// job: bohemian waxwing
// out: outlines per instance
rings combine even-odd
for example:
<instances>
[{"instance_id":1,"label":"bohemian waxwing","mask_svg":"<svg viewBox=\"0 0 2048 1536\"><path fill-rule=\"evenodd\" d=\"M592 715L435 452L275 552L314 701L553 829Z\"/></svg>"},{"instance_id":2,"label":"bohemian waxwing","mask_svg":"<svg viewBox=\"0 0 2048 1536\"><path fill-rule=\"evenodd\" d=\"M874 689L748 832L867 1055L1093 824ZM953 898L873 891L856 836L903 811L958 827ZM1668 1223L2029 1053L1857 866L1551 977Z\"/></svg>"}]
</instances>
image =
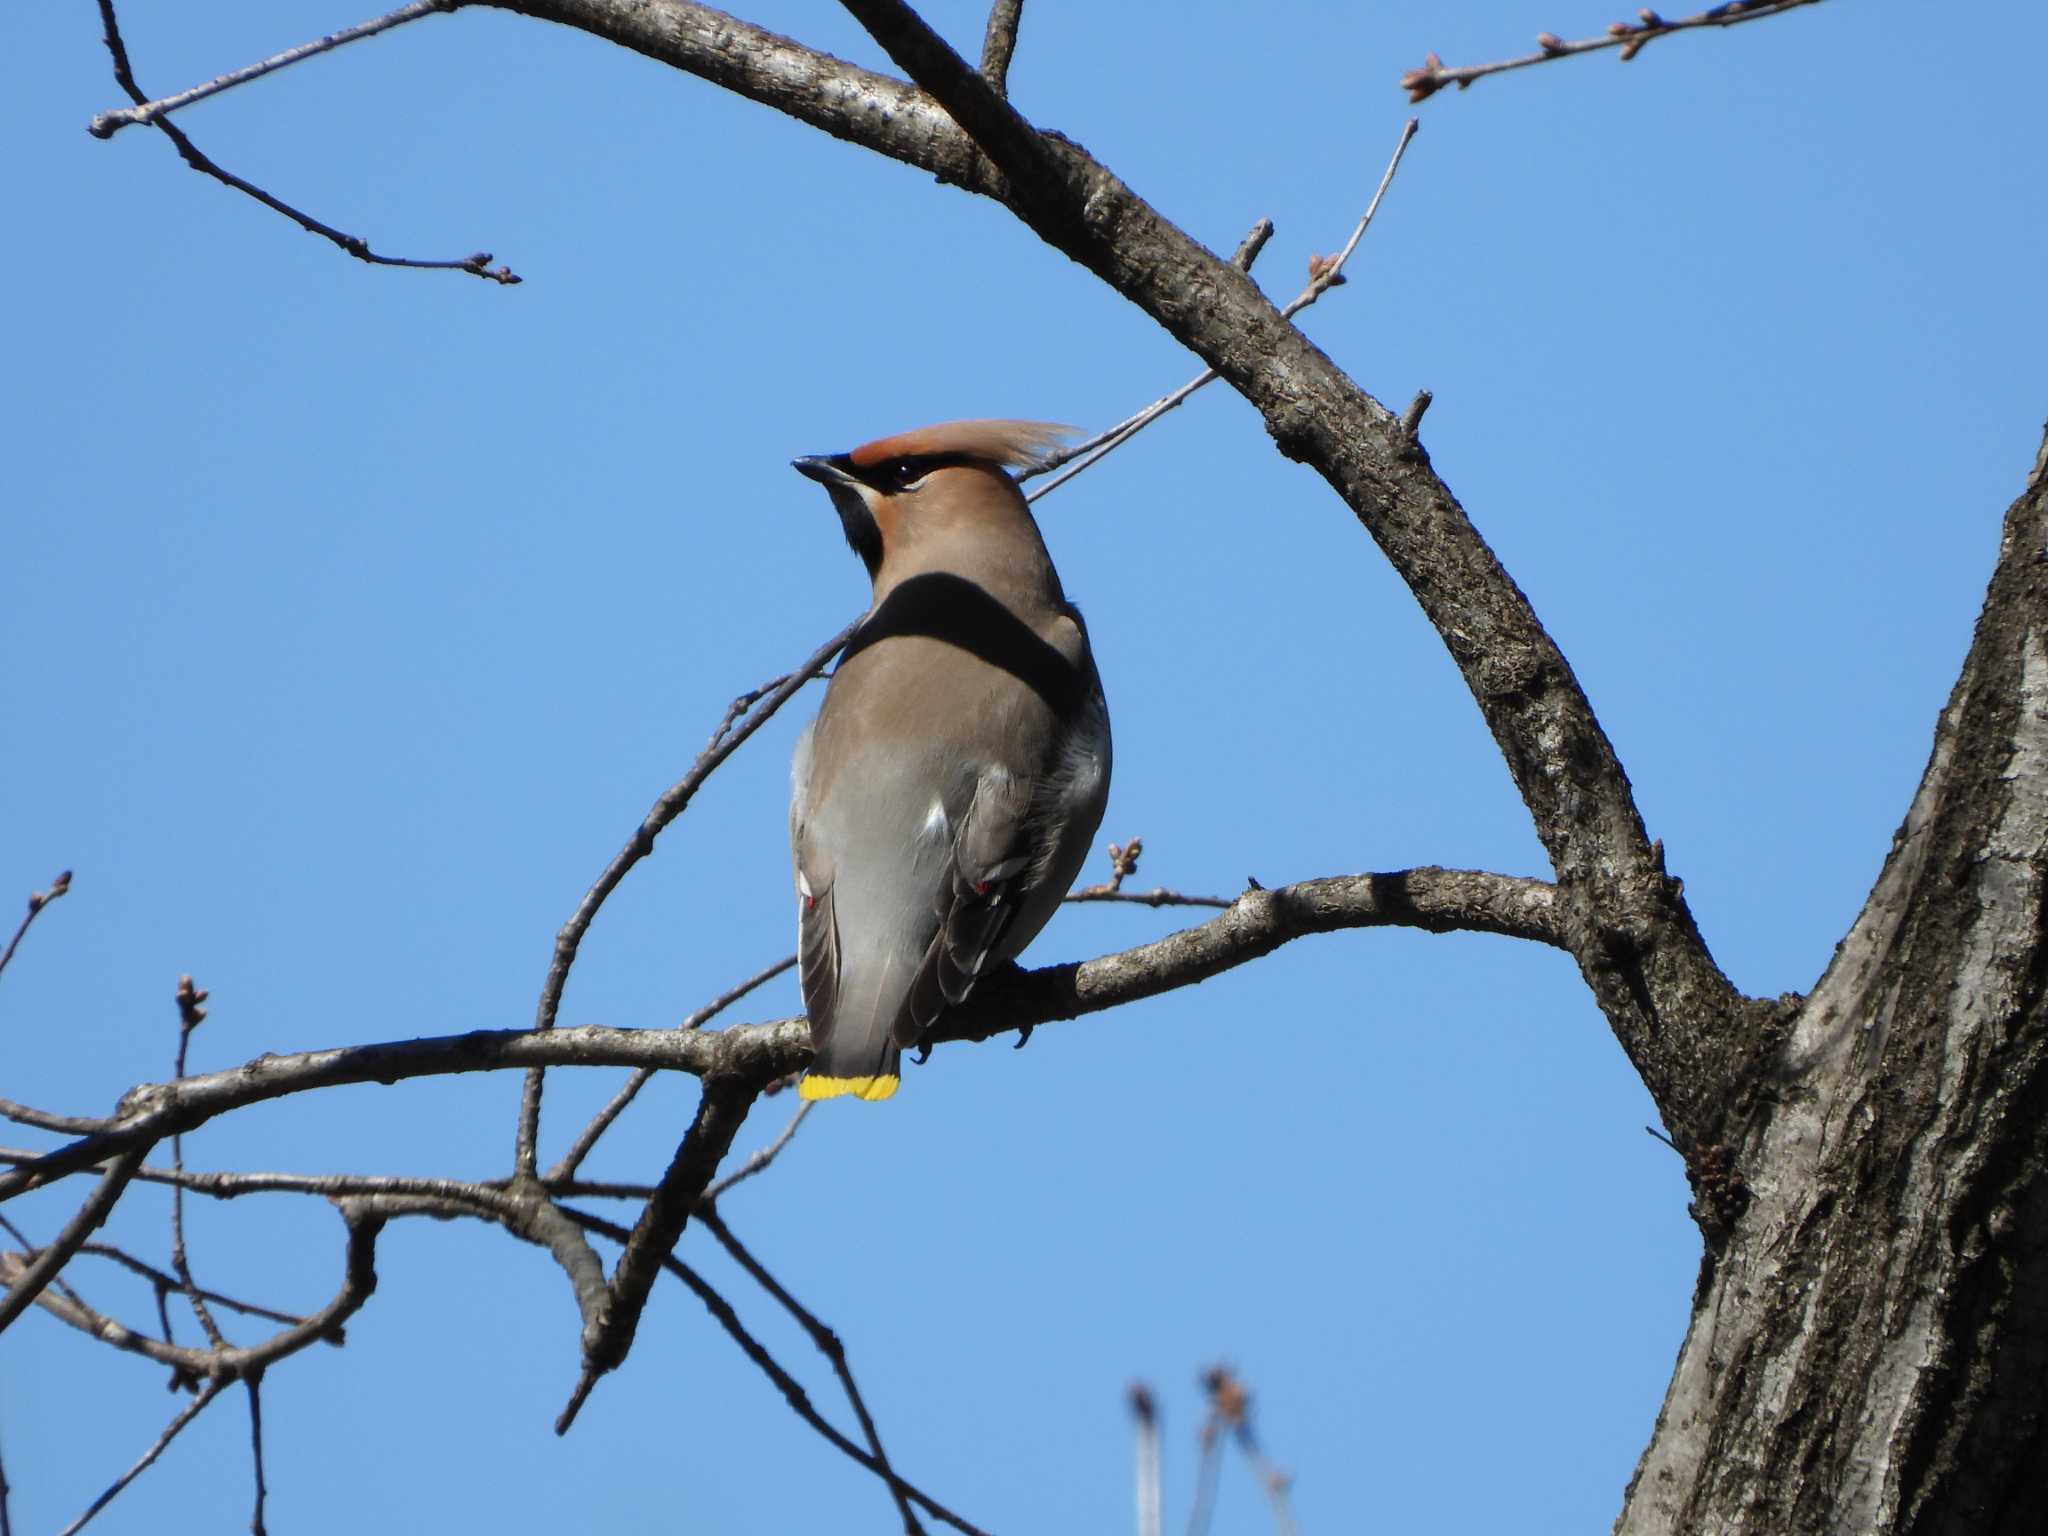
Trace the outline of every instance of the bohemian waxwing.
<instances>
[{"instance_id":1,"label":"bohemian waxwing","mask_svg":"<svg viewBox=\"0 0 2048 1536\"><path fill-rule=\"evenodd\" d=\"M1034 520L1007 469L1035 464L1067 430L1030 422L982 420L945 424L875 441L838 456L798 458L793 467L824 485L873 583L873 605L843 653L817 717L796 745L791 812L802 990L816 1055L799 1088L803 1098L886 1099L897 1090L900 1050L915 1043L988 972L1013 959L1045 925L1081 868L1104 811L1112 761L1107 710L1081 616L1067 601Z\"/></svg>"}]
</instances>

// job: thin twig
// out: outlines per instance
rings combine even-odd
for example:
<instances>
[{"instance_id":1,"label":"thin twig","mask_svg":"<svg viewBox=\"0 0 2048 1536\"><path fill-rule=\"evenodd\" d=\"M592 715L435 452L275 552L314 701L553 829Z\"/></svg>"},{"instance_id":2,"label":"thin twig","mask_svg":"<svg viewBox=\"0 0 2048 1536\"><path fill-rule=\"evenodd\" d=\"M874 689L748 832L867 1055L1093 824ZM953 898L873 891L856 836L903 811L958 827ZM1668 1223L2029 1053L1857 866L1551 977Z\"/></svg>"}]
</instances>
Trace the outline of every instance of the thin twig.
<instances>
[{"instance_id":1,"label":"thin twig","mask_svg":"<svg viewBox=\"0 0 2048 1536\"><path fill-rule=\"evenodd\" d=\"M1019 479L1050 473L1054 476L1027 494L1026 501L1036 501L1092 465L1218 377L1214 369L1205 369L1200 375L1105 432L1049 457ZM1406 124L1372 198L1346 244L1335 257L1311 259L1309 281L1300 294L1280 310L1282 318L1290 319L1317 301L1330 288L1343 282L1342 270L1366 232L1420 124L1412 118Z\"/></svg>"},{"instance_id":2,"label":"thin twig","mask_svg":"<svg viewBox=\"0 0 2048 1536\"><path fill-rule=\"evenodd\" d=\"M180 1288L178 1278L113 1245L88 1241L79 1248L79 1255L108 1259L149 1282L160 1293L176 1292ZM305 1320L302 1316L254 1303L246 1302L217 1291L201 1288L198 1293L208 1301L244 1315L286 1325L297 1325ZM141 1182L148 1170L140 1170L136 1177ZM0 1224L12 1225L0 1218Z\"/></svg>"},{"instance_id":3,"label":"thin twig","mask_svg":"<svg viewBox=\"0 0 2048 1536\"><path fill-rule=\"evenodd\" d=\"M1232 257L1232 264L1242 271L1249 273L1253 264L1276 230L1271 218L1263 217L1247 232Z\"/></svg>"},{"instance_id":4,"label":"thin twig","mask_svg":"<svg viewBox=\"0 0 2048 1536\"><path fill-rule=\"evenodd\" d=\"M266 1536L265 1507L267 1492L263 1444L262 1412L260 1392L263 1372L259 1369L251 1372L244 1379L249 1405L251 1446L254 1480L254 1501L250 1528L251 1536Z\"/></svg>"},{"instance_id":5,"label":"thin twig","mask_svg":"<svg viewBox=\"0 0 2048 1536\"><path fill-rule=\"evenodd\" d=\"M770 1166L789 1143L814 1106L814 1101L803 1101L778 1135L767 1145L751 1154L741 1166L710 1186L699 1199L700 1210L714 1205L717 1200L737 1184L758 1174Z\"/></svg>"},{"instance_id":6,"label":"thin twig","mask_svg":"<svg viewBox=\"0 0 2048 1536\"><path fill-rule=\"evenodd\" d=\"M4 1459L0 1459L0 1536L12 1536L11 1509L11 1487L5 1476Z\"/></svg>"},{"instance_id":7,"label":"thin twig","mask_svg":"<svg viewBox=\"0 0 2048 1536\"><path fill-rule=\"evenodd\" d=\"M1023 0L994 0L987 23L979 71L999 97L1007 95L1007 76L1017 43Z\"/></svg>"},{"instance_id":8,"label":"thin twig","mask_svg":"<svg viewBox=\"0 0 2048 1536\"><path fill-rule=\"evenodd\" d=\"M0 954L0 972L4 972L28 930L42 910L68 892L72 876L69 870L60 872L47 889L30 893L27 903L27 911L9 942Z\"/></svg>"},{"instance_id":9,"label":"thin twig","mask_svg":"<svg viewBox=\"0 0 2048 1536\"><path fill-rule=\"evenodd\" d=\"M190 1269L184 1226L183 1186L173 1183L171 1203L171 1263L181 1289L212 1347L219 1350L229 1346L200 1292ZM196 987L190 974L181 976L175 995L180 1017L174 1079L185 1077L189 1044L193 1032L208 1014L204 1005L209 993ZM171 1138L173 1172L183 1175L182 1132L174 1132Z\"/></svg>"},{"instance_id":10,"label":"thin twig","mask_svg":"<svg viewBox=\"0 0 2048 1536\"><path fill-rule=\"evenodd\" d=\"M1631 60L1650 40L1672 33L1701 28L1733 26L1813 4L1818 0L1730 0L1688 17L1669 21L1650 8L1637 11L1638 21L1611 23L1603 36L1568 42L1549 32L1539 33L1535 53L1475 66L1445 67L1434 53L1427 56L1423 67L1405 72L1399 81L1411 104L1422 102L1449 85L1464 89L1482 77L1616 47L1623 61Z\"/></svg>"},{"instance_id":11,"label":"thin twig","mask_svg":"<svg viewBox=\"0 0 2048 1536\"><path fill-rule=\"evenodd\" d=\"M685 775L659 797L636 831L595 882L559 932L536 1011L535 1030L550 1030L555 1026L562 995L582 941L598 911L634 865L651 852L657 835L680 816L707 777L841 651L859 624L857 619L813 652L799 668L773 683L735 700L712 737ZM515 1170L530 1176L536 1172L536 1148L544 1072L538 1068L528 1072L523 1092L515 1145Z\"/></svg>"},{"instance_id":12,"label":"thin twig","mask_svg":"<svg viewBox=\"0 0 2048 1536\"><path fill-rule=\"evenodd\" d=\"M604 1134L654 1076L653 1068L636 1070L614 1096L581 1131L572 1146L541 1180L550 1188L572 1182L579 1167ZM792 954L762 970L700 1007L677 1025L678 1029L697 1029L737 1001L794 966L798 958Z\"/></svg>"},{"instance_id":13,"label":"thin twig","mask_svg":"<svg viewBox=\"0 0 2048 1536\"><path fill-rule=\"evenodd\" d=\"M1433 393L1427 389L1420 389L1402 413L1400 424L1403 435L1412 442L1417 439L1422 419L1433 401Z\"/></svg>"},{"instance_id":14,"label":"thin twig","mask_svg":"<svg viewBox=\"0 0 2048 1536\"><path fill-rule=\"evenodd\" d=\"M1112 842L1106 847L1112 868L1110 880L1071 891L1063 900L1068 903L1121 902L1157 907L1174 906L1227 908L1233 904L1231 898L1191 896L1161 888L1146 892L1123 892L1122 887L1124 880L1136 873L1143 846L1143 838L1134 837L1122 844Z\"/></svg>"},{"instance_id":15,"label":"thin twig","mask_svg":"<svg viewBox=\"0 0 2048 1536\"><path fill-rule=\"evenodd\" d=\"M735 1261L796 1320L832 1365L867 1440L872 1455L888 1481L905 1523L906 1536L918 1536L920 1528L902 1490L896 1483L874 1421L855 1380L842 1343L835 1331L800 1303L735 1236L715 1208L699 1211L700 1220Z\"/></svg>"},{"instance_id":16,"label":"thin twig","mask_svg":"<svg viewBox=\"0 0 2048 1536\"><path fill-rule=\"evenodd\" d=\"M0 1304L0 1331L4 1331L60 1272L90 1235L104 1220L142 1162L148 1147L135 1147L119 1155L84 1204L52 1243L38 1251L24 1266L14 1284Z\"/></svg>"},{"instance_id":17,"label":"thin twig","mask_svg":"<svg viewBox=\"0 0 2048 1536\"><path fill-rule=\"evenodd\" d=\"M74 1135L93 1135L112 1129L118 1122L112 1119L97 1117L59 1115L43 1111L5 1099L0 1099L0 1118L60 1133Z\"/></svg>"},{"instance_id":18,"label":"thin twig","mask_svg":"<svg viewBox=\"0 0 2048 1536\"><path fill-rule=\"evenodd\" d=\"M157 1459L182 1430L227 1388L227 1380L209 1380L193 1399L170 1422L156 1440L133 1465L100 1494L91 1505L61 1532L59 1536L74 1536Z\"/></svg>"},{"instance_id":19,"label":"thin twig","mask_svg":"<svg viewBox=\"0 0 2048 1536\"><path fill-rule=\"evenodd\" d=\"M492 255L482 251L460 259L421 259L387 256L375 252L362 237L349 234L310 216L217 164L200 150L177 124L158 114L149 123L169 138L188 167L248 196L367 264L392 267L461 271L504 285L515 285L523 281L506 266L491 267ZM115 79L138 109L151 107L151 100L137 83L117 23L113 0L98 0L106 44L113 61Z\"/></svg>"},{"instance_id":20,"label":"thin twig","mask_svg":"<svg viewBox=\"0 0 2048 1536\"><path fill-rule=\"evenodd\" d=\"M694 1270L671 1254L661 1265L692 1291L728 1334L780 1392L798 1417L839 1451L901 1493L933 1517L968 1536L988 1536L982 1530L946 1508L862 1449L822 1416L801 1384L748 1332L729 1303ZM628 1238L627 1228L585 1212L565 1207L565 1214L591 1231L623 1244Z\"/></svg>"},{"instance_id":21,"label":"thin twig","mask_svg":"<svg viewBox=\"0 0 2048 1536\"><path fill-rule=\"evenodd\" d=\"M454 11L469 0L418 0L388 14L292 48L169 97L95 116L87 128L92 136L105 140L127 126L152 123L161 117L232 88L260 78L282 68L429 15Z\"/></svg>"}]
</instances>

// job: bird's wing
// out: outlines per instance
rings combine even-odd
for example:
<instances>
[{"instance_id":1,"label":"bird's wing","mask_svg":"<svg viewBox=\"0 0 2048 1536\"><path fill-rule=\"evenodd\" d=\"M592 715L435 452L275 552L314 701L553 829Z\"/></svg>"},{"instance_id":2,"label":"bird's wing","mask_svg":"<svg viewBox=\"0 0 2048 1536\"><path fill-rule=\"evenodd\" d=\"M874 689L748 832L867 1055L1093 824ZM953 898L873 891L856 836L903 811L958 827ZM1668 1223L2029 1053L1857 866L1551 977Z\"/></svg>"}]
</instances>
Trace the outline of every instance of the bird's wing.
<instances>
[{"instance_id":1,"label":"bird's wing","mask_svg":"<svg viewBox=\"0 0 2048 1536\"><path fill-rule=\"evenodd\" d=\"M981 773L969 804L955 829L945 867L934 893L933 909L940 922L913 981L906 1010L897 1025L897 1043L909 1046L922 1037L948 1005L964 1001L1019 912L1021 891L1039 857L1030 832L1033 797L1030 785L999 767Z\"/></svg>"}]
</instances>

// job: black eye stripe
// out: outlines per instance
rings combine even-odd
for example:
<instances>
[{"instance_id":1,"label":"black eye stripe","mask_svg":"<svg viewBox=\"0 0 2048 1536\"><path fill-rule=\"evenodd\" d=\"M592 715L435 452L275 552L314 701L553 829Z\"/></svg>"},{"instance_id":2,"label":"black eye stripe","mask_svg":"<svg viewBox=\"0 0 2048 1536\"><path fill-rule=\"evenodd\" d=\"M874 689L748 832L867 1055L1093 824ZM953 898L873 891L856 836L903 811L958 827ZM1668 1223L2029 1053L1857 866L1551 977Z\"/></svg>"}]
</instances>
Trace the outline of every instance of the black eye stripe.
<instances>
[{"instance_id":1,"label":"black eye stripe","mask_svg":"<svg viewBox=\"0 0 2048 1536\"><path fill-rule=\"evenodd\" d=\"M899 492L919 481L934 470L975 462L972 455L954 453L939 453L893 458L872 466L853 469L853 473L874 489L886 493Z\"/></svg>"}]
</instances>

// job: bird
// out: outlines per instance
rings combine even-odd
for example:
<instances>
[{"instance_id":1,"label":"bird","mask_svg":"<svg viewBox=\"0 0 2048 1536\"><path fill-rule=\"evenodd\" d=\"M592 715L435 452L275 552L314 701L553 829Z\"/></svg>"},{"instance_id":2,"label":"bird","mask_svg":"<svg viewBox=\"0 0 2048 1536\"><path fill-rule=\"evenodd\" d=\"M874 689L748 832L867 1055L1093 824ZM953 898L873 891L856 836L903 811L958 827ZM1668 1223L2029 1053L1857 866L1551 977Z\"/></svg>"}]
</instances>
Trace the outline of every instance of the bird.
<instances>
[{"instance_id":1,"label":"bird","mask_svg":"<svg viewBox=\"0 0 2048 1536\"><path fill-rule=\"evenodd\" d=\"M815 1057L798 1086L803 1099L887 1100L898 1090L900 1052L923 1041L947 1007L963 1002L982 978L1010 963L1047 922L1079 872L1106 808L1112 756L1108 710L1082 615L1067 599L1038 527L1011 473L1040 464L1072 429L1039 422L967 419L896 434L836 455L797 458L792 467L825 487L847 540L872 580L872 604L842 652L815 720L802 732L793 757L790 826L799 923L799 976Z\"/></svg>"}]
</instances>

